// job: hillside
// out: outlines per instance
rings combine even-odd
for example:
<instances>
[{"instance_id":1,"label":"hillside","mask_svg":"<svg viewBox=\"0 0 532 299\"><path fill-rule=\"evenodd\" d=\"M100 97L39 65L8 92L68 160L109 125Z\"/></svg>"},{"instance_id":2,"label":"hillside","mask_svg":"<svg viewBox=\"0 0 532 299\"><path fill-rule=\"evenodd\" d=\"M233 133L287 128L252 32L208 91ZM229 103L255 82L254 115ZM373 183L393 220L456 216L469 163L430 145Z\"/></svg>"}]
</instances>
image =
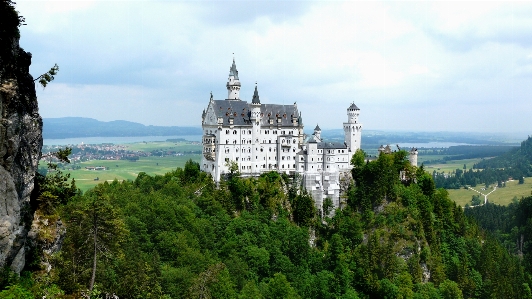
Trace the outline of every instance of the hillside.
<instances>
[{"instance_id":1,"label":"hillside","mask_svg":"<svg viewBox=\"0 0 532 299\"><path fill-rule=\"evenodd\" d=\"M487 185L496 184L500 187L504 187L503 183L511 179L518 180L520 184L524 183L524 177L532 177L532 137L529 136L526 140L522 141L520 146L509 150L491 159L484 159L469 169L456 169L453 173L445 175L446 173L434 171L433 176L437 187L442 187L448 189L458 189L463 186L468 185L474 187L480 184Z\"/></svg>"},{"instance_id":2,"label":"hillside","mask_svg":"<svg viewBox=\"0 0 532 299\"><path fill-rule=\"evenodd\" d=\"M76 117L66 117L62 118L43 118L43 138L48 139L57 139L83 137L121 137L144 136L166 136L189 135L198 135L202 134L201 128L197 127L158 126L146 126L142 124L128 121L120 120L105 122L90 118Z\"/></svg>"},{"instance_id":3,"label":"hillside","mask_svg":"<svg viewBox=\"0 0 532 299\"><path fill-rule=\"evenodd\" d=\"M530 279L519 259L508 253L500 243L485 232L449 199L446 191L435 189L431 176L410 166L405 151L395 153L382 155L377 160L366 163L362 155L356 156L353 174L358 183L349 189L344 208L331 217L326 217L332 204L326 200L323 206L325 216L316 209L310 196L292 183L292 179L274 172L264 174L258 178L241 178L236 172L217 186L208 175L199 171L199 164L189 161L185 166L162 176L150 176L142 173L133 181L103 183L92 190L65 200L55 209L68 226L61 253L51 259L53 265L51 273L35 272L33 283L19 282L16 287L40 296L48 289L75 297L89 289L126 298L456 298L531 298ZM65 191L50 189L54 196L65 197Z\"/></svg>"}]
</instances>

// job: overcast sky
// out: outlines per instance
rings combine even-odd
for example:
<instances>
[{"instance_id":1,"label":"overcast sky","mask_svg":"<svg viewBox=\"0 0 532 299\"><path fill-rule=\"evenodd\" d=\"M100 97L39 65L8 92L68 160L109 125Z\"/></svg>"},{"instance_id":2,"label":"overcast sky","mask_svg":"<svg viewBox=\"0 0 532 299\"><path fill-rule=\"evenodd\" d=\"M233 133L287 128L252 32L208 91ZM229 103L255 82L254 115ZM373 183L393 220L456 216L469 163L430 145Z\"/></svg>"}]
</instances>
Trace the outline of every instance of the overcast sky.
<instances>
[{"instance_id":1,"label":"overcast sky","mask_svg":"<svg viewBox=\"0 0 532 299\"><path fill-rule=\"evenodd\" d=\"M219 100L227 98L226 84L230 66L234 56L242 86L240 99L250 101L256 81L262 103L291 104L296 101L306 127L319 124L322 129L342 128L342 122L347 120L346 109L353 101L361 110L360 119L365 129L431 131L528 131L532 126L532 3L494 2L460 2L262 1L35 1L17 0L17 9L26 19L27 25L21 27L21 47L33 54L31 72L35 76L45 72L56 62L60 68L56 80L45 89L37 87L41 117L48 118L75 116L89 117L104 121L127 120L150 125L201 126L201 112L208 105L210 91Z\"/></svg>"}]
</instances>

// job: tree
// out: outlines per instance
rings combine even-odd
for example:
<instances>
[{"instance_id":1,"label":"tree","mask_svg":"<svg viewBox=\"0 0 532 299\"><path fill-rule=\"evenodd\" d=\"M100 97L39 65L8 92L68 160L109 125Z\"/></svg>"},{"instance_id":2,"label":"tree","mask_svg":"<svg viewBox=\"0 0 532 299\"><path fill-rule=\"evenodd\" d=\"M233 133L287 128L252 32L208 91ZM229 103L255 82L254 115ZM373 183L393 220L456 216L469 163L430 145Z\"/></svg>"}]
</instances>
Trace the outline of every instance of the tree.
<instances>
[{"instance_id":1,"label":"tree","mask_svg":"<svg viewBox=\"0 0 532 299\"><path fill-rule=\"evenodd\" d=\"M357 149L355 153L351 159L350 164L357 168L361 167L364 163L366 154L365 153L363 150L359 149Z\"/></svg>"},{"instance_id":2,"label":"tree","mask_svg":"<svg viewBox=\"0 0 532 299\"><path fill-rule=\"evenodd\" d=\"M333 209L334 207L334 205L331 198L327 197L326 197L323 203L323 211L324 217L328 217Z\"/></svg>"},{"instance_id":3,"label":"tree","mask_svg":"<svg viewBox=\"0 0 532 299\"><path fill-rule=\"evenodd\" d=\"M479 195L472 195L471 205L472 204L474 206L480 205L481 204L481 200Z\"/></svg>"},{"instance_id":4,"label":"tree","mask_svg":"<svg viewBox=\"0 0 532 299\"><path fill-rule=\"evenodd\" d=\"M59 69L59 68L57 64L54 64L54 65L50 70L34 79L34 81L38 81L40 85L44 88L52 81L56 78L54 76L58 73Z\"/></svg>"},{"instance_id":5,"label":"tree","mask_svg":"<svg viewBox=\"0 0 532 299\"><path fill-rule=\"evenodd\" d=\"M65 215L69 224L68 228L69 236L65 241L62 252L63 261L61 262L66 268L62 269L62 275L67 282L80 283L79 279L87 278L85 269L89 268L91 274L88 283L88 288L91 292L95 285L98 261L100 259L106 259L118 254L120 250L120 244L124 241L127 231L124 223L118 212L118 209L113 206L109 196L105 193L103 185L97 187L75 201L66 207Z\"/></svg>"},{"instance_id":6,"label":"tree","mask_svg":"<svg viewBox=\"0 0 532 299\"><path fill-rule=\"evenodd\" d=\"M265 298L270 299L280 299L278 298L292 299L299 298L299 297L294 289L291 285L286 278L286 276L281 273L276 273L273 278L270 279L267 286Z\"/></svg>"},{"instance_id":7,"label":"tree","mask_svg":"<svg viewBox=\"0 0 532 299\"><path fill-rule=\"evenodd\" d=\"M303 226L307 226L307 227L311 225L316 214L316 209L312 197L306 190L302 190L299 195L295 199L292 208L293 210L294 220L298 225Z\"/></svg>"},{"instance_id":8,"label":"tree","mask_svg":"<svg viewBox=\"0 0 532 299\"><path fill-rule=\"evenodd\" d=\"M54 213L55 208L60 205L64 205L79 192L73 178L69 184L68 179L70 178L70 174L65 174L60 170L58 168L58 164L50 161L45 175L43 175L38 172L36 174L36 179L35 190L37 194L37 201L40 206L36 207L46 214L50 214ZM43 158L50 158L65 163L70 163L68 157L71 153L71 148L67 148L58 150L59 151L43 155Z\"/></svg>"},{"instance_id":9,"label":"tree","mask_svg":"<svg viewBox=\"0 0 532 299\"><path fill-rule=\"evenodd\" d=\"M463 297L462 291L459 288L456 282L447 279L440 284L439 289L443 299L462 299Z\"/></svg>"}]
</instances>

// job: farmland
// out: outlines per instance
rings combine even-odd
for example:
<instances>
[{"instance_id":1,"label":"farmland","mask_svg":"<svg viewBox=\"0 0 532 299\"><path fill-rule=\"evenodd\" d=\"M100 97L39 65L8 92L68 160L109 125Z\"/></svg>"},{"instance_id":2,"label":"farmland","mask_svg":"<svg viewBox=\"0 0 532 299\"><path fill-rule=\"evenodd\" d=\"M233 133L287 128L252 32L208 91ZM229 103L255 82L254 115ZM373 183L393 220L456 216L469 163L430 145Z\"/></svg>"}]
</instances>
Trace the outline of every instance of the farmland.
<instances>
[{"instance_id":1,"label":"farmland","mask_svg":"<svg viewBox=\"0 0 532 299\"><path fill-rule=\"evenodd\" d=\"M183 167L189 159L199 162L202 156L197 152L201 152L201 145L197 143L193 143L185 141L177 142L144 142L125 144L119 145L125 151L124 158L114 159L110 159L111 155L102 156L102 159L88 158L77 151L77 156L71 156L71 164L67 164L59 168L65 173L69 173L71 178L75 179L77 187L85 191L105 181L121 180L134 180L140 172L144 172L150 175L162 175L179 167ZM136 159L127 159L128 153L135 153ZM95 157L99 155L91 153L90 157ZM45 167L45 162L41 161L41 167ZM99 170L91 169L97 166ZM84 147L90 147L88 144Z\"/></svg>"}]
</instances>

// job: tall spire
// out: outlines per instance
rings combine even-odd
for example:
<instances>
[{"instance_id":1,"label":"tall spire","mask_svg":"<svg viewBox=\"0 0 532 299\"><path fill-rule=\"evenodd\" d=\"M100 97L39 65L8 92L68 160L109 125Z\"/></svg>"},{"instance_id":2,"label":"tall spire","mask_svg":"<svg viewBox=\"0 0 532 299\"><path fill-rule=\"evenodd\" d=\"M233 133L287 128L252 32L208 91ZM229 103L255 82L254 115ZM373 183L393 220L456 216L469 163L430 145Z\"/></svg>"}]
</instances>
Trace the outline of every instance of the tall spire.
<instances>
[{"instance_id":1,"label":"tall spire","mask_svg":"<svg viewBox=\"0 0 532 299\"><path fill-rule=\"evenodd\" d=\"M240 100L239 96L240 86L241 86L238 75L238 70L236 69L236 65L234 57L233 58L233 62L231 67L230 68L229 76L228 81L226 85L228 92L228 100Z\"/></svg>"},{"instance_id":2,"label":"tall spire","mask_svg":"<svg viewBox=\"0 0 532 299\"><path fill-rule=\"evenodd\" d=\"M258 91L257 84L256 82L254 93L252 100L252 104L260 104L260 101Z\"/></svg>"},{"instance_id":3,"label":"tall spire","mask_svg":"<svg viewBox=\"0 0 532 299\"><path fill-rule=\"evenodd\" d=\"M233 62L231 67L230 68L229 76L233 76L235 80L239 80L238 75L238 70L236 69L236 65L234 57L233 58Z\"/></svg>"}]
</instances>

